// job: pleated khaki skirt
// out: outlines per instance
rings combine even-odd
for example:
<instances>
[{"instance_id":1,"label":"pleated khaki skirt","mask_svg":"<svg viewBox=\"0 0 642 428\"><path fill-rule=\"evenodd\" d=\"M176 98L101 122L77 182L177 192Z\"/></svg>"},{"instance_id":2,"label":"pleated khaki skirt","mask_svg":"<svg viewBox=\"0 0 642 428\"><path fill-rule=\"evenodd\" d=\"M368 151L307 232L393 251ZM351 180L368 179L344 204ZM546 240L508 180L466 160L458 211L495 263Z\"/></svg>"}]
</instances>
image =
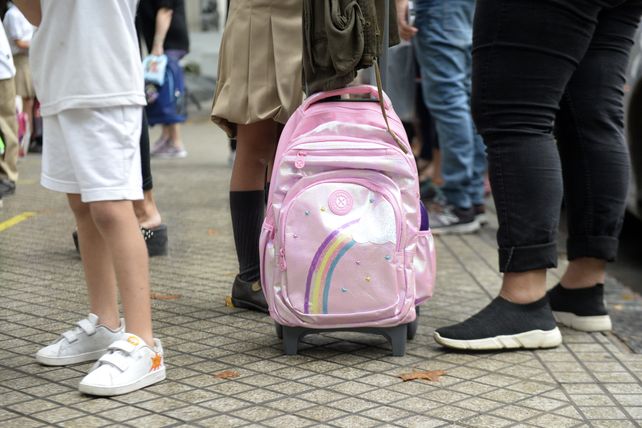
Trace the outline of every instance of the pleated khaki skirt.
<instances>
[{"instance_id":1,"label":"pleated khaki skirt","mask_svg":"<svg viewBox=\"0 0 642 428\"><path fill-rule=\"evenodd\" d=\"M28 54L17 54L13 57L16 70L16 74L14 79L16 90L16 95L26 98L35 98L35 92L32 81L31 73L29 65Z\"/></svg>"},{"instance_id":2,"label":"pleated khaki skirt","mask_svg":"<svg viewBox=\"0 0 642 428\"><path fill-rule=\"evenodd\" d=\"M284 124L303 100L302 79L302 0L231 0L228 18L220 47L218 70L218 81L212 111L211 119L231 136L236 134L236 124L250 124L269 119Z\"/></svg>"}]
</instances>

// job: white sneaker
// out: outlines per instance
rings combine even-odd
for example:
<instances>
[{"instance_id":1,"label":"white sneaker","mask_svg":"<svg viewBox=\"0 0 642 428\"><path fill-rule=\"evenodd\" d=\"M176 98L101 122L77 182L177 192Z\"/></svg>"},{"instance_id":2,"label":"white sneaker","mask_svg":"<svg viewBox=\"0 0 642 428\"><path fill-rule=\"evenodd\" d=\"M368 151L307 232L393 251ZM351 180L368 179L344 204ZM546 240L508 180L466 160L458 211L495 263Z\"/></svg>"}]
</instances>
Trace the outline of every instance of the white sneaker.
<instances>
[{"instance_id":1,"label":"white sneaker","mask_svg":"<svg viewBox=\"0 0 642 428\"><path fill-rule=\"evenodd\" d=\"M108 347L108 351L96 363L90 372L82 380L79 385L79 391L86 394L101 396L113 396L131 392L164 380L166 376L162 346L160 340L154 339L155 345L153 349L137 336L126 332L126 339L116 341Z\"/></svg>"},{"instance_id":2,"label":"white sneaker","mask_svg":"<svg viewBox=\"0 0 642 428\"><path fill-rule=\"evenodd\" d=\"M183 158L187 157L187 151L182 147L177 147L173 145L170 140L166 146L162 147L157 151L154 154L155 157L166 159L176 159Z\"/></svg>"},{"instance_id":3,"label":"white sneaker","mask_svg":"<svg viewBox=\"0 0 642 428\"><path fill-rule=\"evenodd\" d=\"M121 318L119 330L114 331L103 325L98 324L98 317L94 314L89 314L87 318L79 321L74 329L64 332L57 341L39 350L36 355L37 361L44 365L55 366L59 366L97 360L106 352L109 345L115 341L121 339L124 335L124 322Z\"/></svg>"}]
</instances>

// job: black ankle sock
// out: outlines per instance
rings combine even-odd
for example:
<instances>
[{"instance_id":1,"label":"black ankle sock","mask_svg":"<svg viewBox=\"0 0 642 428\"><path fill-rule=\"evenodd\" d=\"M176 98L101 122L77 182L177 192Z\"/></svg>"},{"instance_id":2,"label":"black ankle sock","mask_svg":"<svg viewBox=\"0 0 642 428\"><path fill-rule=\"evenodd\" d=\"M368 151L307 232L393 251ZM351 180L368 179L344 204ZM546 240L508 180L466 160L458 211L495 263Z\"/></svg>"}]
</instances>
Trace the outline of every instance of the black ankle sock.
<instances>
[{"instance_id":1,"label":"black ankle sock","mask_svg":"<svg viewBox=\"0 0 642 428\"><path fill-rule=\"evenodd\" d=\"M242 280L250 282L255 281L260 277L259 254L259 239L264 217L264 200L265 198L263 189L253 191L230 191L230 207L234 237L239 265L239 276Z\"/></svg>"}]
</instances>

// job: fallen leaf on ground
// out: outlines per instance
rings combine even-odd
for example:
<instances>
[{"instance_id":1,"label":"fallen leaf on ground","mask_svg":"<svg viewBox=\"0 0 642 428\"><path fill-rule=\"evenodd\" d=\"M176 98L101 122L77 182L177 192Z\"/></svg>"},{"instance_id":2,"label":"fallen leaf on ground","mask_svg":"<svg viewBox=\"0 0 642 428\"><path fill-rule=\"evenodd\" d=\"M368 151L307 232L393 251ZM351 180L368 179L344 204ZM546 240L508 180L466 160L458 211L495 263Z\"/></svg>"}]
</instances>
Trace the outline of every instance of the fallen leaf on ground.
<instances>
[{"instance_id":1,"label":"fallen leaf on ground","mask_svg":"<svg viewBox=\"0 0 642 428\"><path fill-rule=\"evenodd\" d=\"M228 295L225 299L225 306L231 308L235 308L235 307L232 301L232 297Z\"/></svg>"},{"instance_id":2,"label":"fallen leaf on ground","mask_svg":"<svg viewBox=\"0 0 642 428\"><path fill-rule=\"evenodd\" d=\"M440 377L447 374L445 371L441 370L428 370L430 371L413 370L413 372L400 374L399 377L405 382L414 380L421 379L427 380L432 382L436 382L440 381Z\"/></svg>"},{"instance_id":3,"label":"fallen leaf on ground","mask_svg":"<svg viewBox=\"0 0 642 428\"><path fill-rule=\"evenodd\" d=\"M208 235L211 236L215 236L219 233L217 229L209 228L208 229Z\"/></svg>"},{"instance_id":4,"label":"fallen leaf on ground","mask_svg":"<svg viewBox=\"0 0 642 428\"><path fill-rule=\"evenodd\" d=\"M180 294L163 294L159 293L151 292L150 297L154 300L160 300L164 301L175 300L182 298Z\"/></svg>"},{"instance_id":5,"label":"fallen leaf on ground","mask_svg":"<svg viewBox=\"0 0 642 428\"><path fill-rule=\"evenodd\" d=\"M214 374L214 377L220 379L226 379L235 378L240 376L240 372L233 370L225 370L225 371Z\"/></svg>"}]
</instances>

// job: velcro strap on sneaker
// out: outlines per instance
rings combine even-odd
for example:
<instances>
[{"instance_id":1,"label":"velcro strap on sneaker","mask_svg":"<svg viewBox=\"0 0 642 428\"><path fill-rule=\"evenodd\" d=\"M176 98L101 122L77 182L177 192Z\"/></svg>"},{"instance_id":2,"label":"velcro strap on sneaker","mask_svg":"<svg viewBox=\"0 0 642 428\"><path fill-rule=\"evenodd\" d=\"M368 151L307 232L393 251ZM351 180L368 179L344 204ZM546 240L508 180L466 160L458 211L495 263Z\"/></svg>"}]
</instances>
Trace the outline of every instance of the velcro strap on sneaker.
<instances>
[{"instance_id":1,"label":"velcro strap on sneaker","mask_svg":"<svg viewBox=\"0 0 642 428\"><path fill-rule=\"evenodd\" d=\"M76 332L72 330L62 333L63 338L68 342L71 343L77 340L78 338L77 332Z\"/></svg>"},{"instance_id":2,"label":"velcro strap on sneaker","mask_svg":"<svg viewBox=\"0 0 642 428\"><path fill-rule=\"evenodd\" d=\"M121 351L127 354L131 353L136 347L138 345L135 345L125 340L118 340L110 345L107 350L114 351Z\"/></svg>"},{"instance_id":3,"label":"velcro strap on sneaker","mask_svg":"<svg viewBox=\"0 0 642 428\"><path fill-rule=\"evenodd\" d=\"M109 353L102 356L98 361L100 363L110 364L118 369L122 372L126 371L130 363L127 361L127 357L122 354L115 352L117 353Z\"/></svg>"},{"instance_id":4,"label":"velcro strap on sneaker","mask_svg":"<svg viewBox=\"0 0 642 428\"><path fill-rule=\"evenodd\" d=\"M83 319L77 323L78 327L80 327L87 335L91 335L95 333L96 331L96 326L87 319Z\"/></svg>"}]
</instances>

